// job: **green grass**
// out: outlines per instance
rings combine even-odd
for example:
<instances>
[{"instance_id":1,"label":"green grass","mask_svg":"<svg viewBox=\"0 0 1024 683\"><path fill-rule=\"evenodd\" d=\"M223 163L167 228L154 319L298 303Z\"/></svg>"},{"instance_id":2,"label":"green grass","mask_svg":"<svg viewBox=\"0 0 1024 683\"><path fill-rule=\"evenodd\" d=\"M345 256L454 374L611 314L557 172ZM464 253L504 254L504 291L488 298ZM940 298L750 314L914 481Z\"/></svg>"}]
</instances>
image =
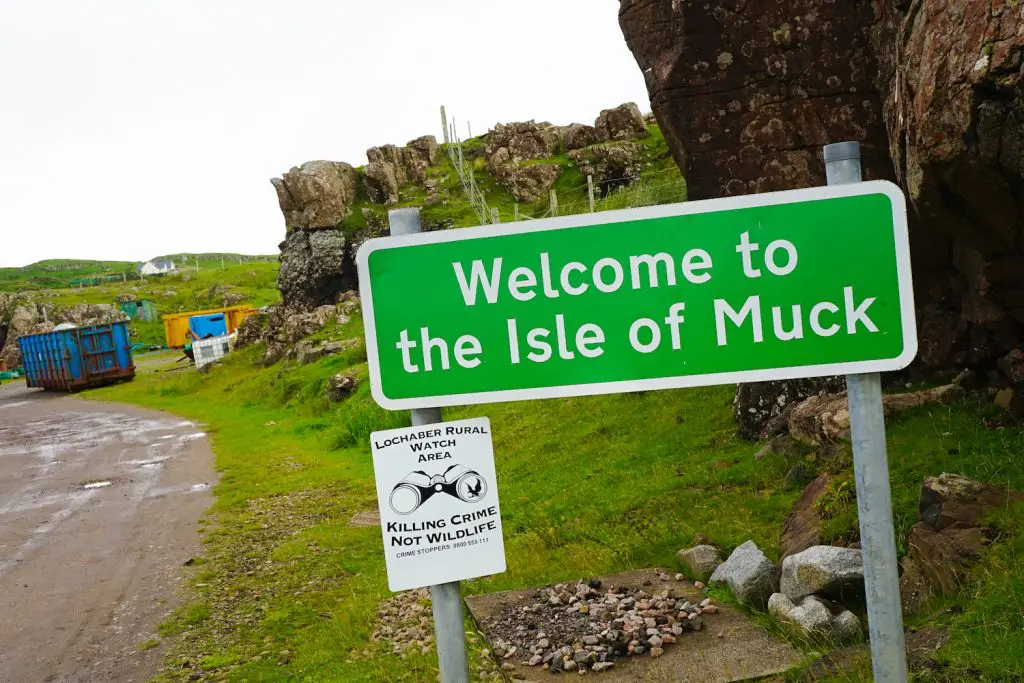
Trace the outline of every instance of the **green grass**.
<instances>
[{"instance_id":1,"label":"green grass","mask_svg":"<svg viewBox=\"0 0 1024 683\"><path fill-rule=\"evenodd\" d=\"M171 646L165 680L185 678L197 662L210 678L237 681L418 681L436 679L435 655L399 657L370 639L377 605L388 597L379 529L354 529L346 526L353 513L376 508L368 438L372 430L408 424L408 414L383 411L373 404L366 385L365 354L356 350L306 366L258 368L258 348L241 351L209 373L143 374L132 383L90 392L89 397L130 402L174 412L207 424L221 476L206 533L207 551L193 578L193 597L160 631L179 634ZM464 583L468 594L532 586L643 566L675 566L674 553L701 532L728 551L751 537L776 560L780 527L800 491L782 484L787 469L799 461L814 471L848 472L849 450L824 460L810 453L753 460L759 445L738 440L731 417L732 387L709 388L504 404L445 410L446 420L488 415L493 425L508 566L504 574ZM1019 570L1024 560L1024 507L1018 506L993 521L1002 532L962 593L935 606L942 611L926 620L950 628L953 641L940 652L939 680L1004 680L1007 674L1024 675L1024 591ZM913 411L890 424L889 442L897 531L902 540L917 517L917 498L923 476L949 471L1024 490L1024 438L1018 429L990 429L984 419L998 417L987 403L969 401ZM839 489L829 500L830 535L846 538L857 530L853 498ZM327 378L343 369L365 378L356 395L335 406L322 397ZM355 318L347 327L324 330L322 337L345 338L359 335L361 322ZM792 639L809 657L823 650L823 644Z\"/></svg>"}]
</instances>

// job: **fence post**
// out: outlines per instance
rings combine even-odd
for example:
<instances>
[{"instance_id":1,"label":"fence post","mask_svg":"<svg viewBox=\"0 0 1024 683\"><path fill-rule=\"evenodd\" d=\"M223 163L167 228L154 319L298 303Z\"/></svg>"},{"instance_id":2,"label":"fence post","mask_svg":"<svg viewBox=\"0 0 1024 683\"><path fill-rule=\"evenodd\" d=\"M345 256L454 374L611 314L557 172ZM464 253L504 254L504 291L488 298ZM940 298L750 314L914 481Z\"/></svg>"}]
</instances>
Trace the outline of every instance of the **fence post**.
<instances>
[{"instance_id":1,"label":"fence post","mask_svg":"<svg viewBox=\"0 0 1024 683\"><path fill-rule=\"evenodd\" d=\"M550 212L552 216L558 216L558 200L556 191L552 188L549 192Z\"/></svg>"},{"instance_id":2,"label":"fence post","mask_svg":"<svg viewBox=\"0 0 1024 683\"><path fill-rule=\"evenodd\" d=\"M450 143L450 133L446 115L446 111L444 105L441 105L440 110L444 143L447 144L446 145Z\"/></svg>"},{"instance_id":3,"label":"fence post","mask_svg":"<svg viewBox=\"0 0 1024 683\"><path fill-rule=\"evenodd\" d=\"M495 207L490 209L491 224L496 224L500 223L500 219L499 210Z\"/></svg>"},{"instance_id":4,"label":"fence post","mask_svg":"<svg viewBox=\"0 0 1024 683\"><path fill-rule=\"evenodd\" d=\"M595 199L594 190L593 179L592 175L588 174L587 177L588 192L589 204L589 210L591 213L595 212Z\"/></svg>"},{"instance_id":5,"label":"fence post","mask_svg":"<svg viewBox=\"0 0 1024 683\"><path fill-rule=\"evenodd\" d=\"M431 586L432 607L435 625L435 639L437 648L441 683L470 683L466 645L460 581ZM421 232L419 209L414 207L388 211L391 236L413 234ZM437 407L411 410L412 426L420 426L442 422L441 409Z\"/></svg>"},{"instance_id":6,"label":"fence post","mask_svg":"<svg viewBox=\"0 0 1024 683\"><path fill-rule=\"evenodd\" d=\"M898 574L897 557L887 454L880 373L848 374L847 382L856 489L868 617L868 624L874 680L878 683L905 683L908 679ZM827 180L830 185L862 182L859 142L844 142L823 146Z\"/></svg>"},{"instance_id":7,"label":"fence post","mask_svg":"<svg viewBox=\"0 0 1024 683\"><path fill-rule=\"evenodd\" d=\"M518 202L514 202L514 211L513 209L514 216L514 222L518 222L519 220L519 207Z\"/></svg>"}]
</instances>

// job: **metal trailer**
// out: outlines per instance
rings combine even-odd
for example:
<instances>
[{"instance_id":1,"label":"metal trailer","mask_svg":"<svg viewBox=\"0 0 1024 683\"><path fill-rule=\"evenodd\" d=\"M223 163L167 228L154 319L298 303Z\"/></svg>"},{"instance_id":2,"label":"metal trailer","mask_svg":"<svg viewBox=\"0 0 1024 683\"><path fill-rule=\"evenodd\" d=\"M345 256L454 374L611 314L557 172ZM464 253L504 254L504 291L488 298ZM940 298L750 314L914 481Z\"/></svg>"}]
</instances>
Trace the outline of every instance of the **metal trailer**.
<instances>
[{"instance_id":1,"label":"metal trailer","mask_svg":"<svg viewBox=\"0 0 1024 683\"><path fill-rule=\"evenodd\" d=\"M28 387L71 392L121 381L130 380L136 376L127 323L117 322L110 324L94 325L19 337L18 342L23 362Z\"/></svg>"}]
</instances>

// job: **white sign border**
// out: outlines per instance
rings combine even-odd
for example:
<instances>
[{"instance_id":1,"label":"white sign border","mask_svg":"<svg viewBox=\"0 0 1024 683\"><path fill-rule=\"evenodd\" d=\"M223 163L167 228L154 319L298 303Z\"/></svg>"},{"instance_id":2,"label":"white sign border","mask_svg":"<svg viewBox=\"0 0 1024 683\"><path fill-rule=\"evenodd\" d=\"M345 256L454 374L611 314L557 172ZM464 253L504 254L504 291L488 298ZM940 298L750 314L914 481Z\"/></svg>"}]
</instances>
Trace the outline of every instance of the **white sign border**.
<instances>
[{"instance_id":1,"label":"white sign border","mask_svg":"<svg viewBox=\"0 0 1024 683\"><path fill-rule=\"evenodd\" d=\"M378 404L388 410L400 410L606 394L715 385L890 371L905 368L917 356L918 346L905 196L900 188L891 182L878 180L842 185L826 186L594 213L510 223L370 239L360 246L356 258L372 395ZM382 389L368 261L371 254L379 249L467 240L658 218L690 215L884 193L892 204L898 283L904 348L896 358L668 377L443 395L397 399L386 396Z\"/></svg>"}]
</instances>

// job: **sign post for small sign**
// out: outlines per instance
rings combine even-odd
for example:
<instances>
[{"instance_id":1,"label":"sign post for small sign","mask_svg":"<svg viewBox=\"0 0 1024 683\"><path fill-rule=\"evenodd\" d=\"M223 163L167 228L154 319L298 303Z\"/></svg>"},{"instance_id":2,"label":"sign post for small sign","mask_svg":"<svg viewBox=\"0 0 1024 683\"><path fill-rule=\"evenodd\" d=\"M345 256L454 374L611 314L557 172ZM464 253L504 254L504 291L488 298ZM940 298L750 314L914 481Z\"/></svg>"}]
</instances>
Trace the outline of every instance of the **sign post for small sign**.
<instances>
[{"instance_id":1,"label":"sign post for small sign","mask_svg":"<svg viewBox=\"0 0 1024 683\"><path fill-rule=\"evenodd\" d=\"M431 585L431 598L435 629L435 639L438 655L441 683L470 683L469 668L464 627L464 620L460 581ZM389 225L392 236L417 234L422 230L418 208L408 208L389 211ZM440 407L427 407L410 410L413 427L439 423L442 419Z\"/></svg>"}]
</instances>

